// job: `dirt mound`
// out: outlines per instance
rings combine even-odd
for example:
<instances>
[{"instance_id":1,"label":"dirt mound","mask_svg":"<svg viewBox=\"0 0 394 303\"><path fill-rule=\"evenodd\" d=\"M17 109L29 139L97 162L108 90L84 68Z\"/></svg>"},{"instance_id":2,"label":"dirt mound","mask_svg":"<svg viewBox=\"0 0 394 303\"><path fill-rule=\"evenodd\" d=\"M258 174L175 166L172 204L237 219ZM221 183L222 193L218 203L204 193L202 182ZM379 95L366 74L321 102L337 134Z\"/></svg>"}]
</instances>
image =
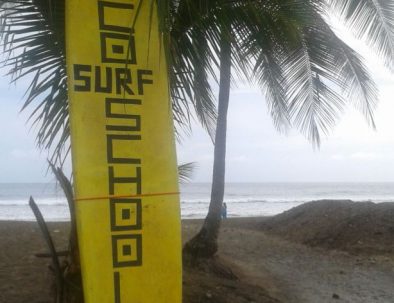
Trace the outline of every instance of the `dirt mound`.
<instances>
[{"instance_id":1,"label":"dirt mound","mask_svg":"<svg viewBox=\"0 0 394 303\"><path fill-rule=\"evenodd\" d=\"M265 289L254 283L246 276L234 265L222 259L217 258L208 260L200 260L199 265L191 265L184 262L183 283L183 302L186 303L281 303L276 299L271 297Z\"/></svg>"},{"instance_id":2,"label":"dirt mound","mask_svg":"<svg viewBox=\"0 0 394 303\"><path fill-rule=\"evenodd\" d=\"M375 254L390 254L394 253L394 203L383 203L377 204L370 202L355 202L348 200L321 200L307 203L273 217L261 223L262 229L267 232L278 235L290 240L312 246L318 246L323 248L344 250L352 253Z\"/></svg>"}]
</instances>

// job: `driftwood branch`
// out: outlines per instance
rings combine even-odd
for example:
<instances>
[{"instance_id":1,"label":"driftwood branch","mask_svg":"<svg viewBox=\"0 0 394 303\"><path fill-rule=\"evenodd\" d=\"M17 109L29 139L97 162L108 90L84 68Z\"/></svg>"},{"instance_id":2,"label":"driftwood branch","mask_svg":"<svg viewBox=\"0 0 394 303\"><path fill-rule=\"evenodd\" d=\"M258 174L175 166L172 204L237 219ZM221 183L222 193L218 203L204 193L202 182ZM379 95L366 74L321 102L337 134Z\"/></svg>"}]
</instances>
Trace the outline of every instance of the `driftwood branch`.
<instances>
[{"instance_id":1,"label":"driftwood branch","mask_svg":"<svg viewBox=\"0 0 394 303\"><path fill-rule=\"evenodd\" d=\"M56 168L53 163L49 162L49 166L51 167L52 171L63 190L67 200L69 206L71 227L70 232L69 244L70 258L70 265L74 268L69 268L73 272L80 272L79 257L79 253L77 233L75 213L74 196L72 186L69 180L64 174L61 168Z\"/></svg>"},{"instance_id":2,"label":"driftwood branch","mask_svg":"<svg viewBox=\"0 0 394 303\"><path fill-rule=\"evenodd\" d=\"M56 303L63 303L63 276L58 257L55 248L53 241L47 226L40 210L32 197L30 197L29 204L35 216L42 233L46 242L51 255L56 279L56 289L57 293L56 298Z\"/></svg>"},{"instance_id":3,"label":"driftwood branch","mask_svg":"<svg viewBox=\"0 0 394 303\"><path fill-rule=\"evenodd\" d=\"M37 253L36 252L35 257L42 258L50 258L52 257L52 253ZM58 257L65 257L69 255L69 251L67 250L63 251L57 251L56 254Z\"/></svg>"},{"instance_id":4,"label":"driftwood branch","mask_svg":"<svg viewBox=\"0 0 394 303\"><path fill-rule=\"evenodd\" d=\"M52 260L51 270L55 275L56 298L53 301L57 303L84 303L81 274L79 252L76 226L73 189L70 181L64 174L60 168L56 168L53 164L49 162L50 167L66 196L70 212L71 225L69 241L69 247L67 251L56 251L51 237L42 215L32 197L30 200L30 207L32 208L49 249L49 253L37 253L36 256L42 258L51 258ZM61 265L60 266L59 257L65 257Z\"/></svg>"}]
</instances>

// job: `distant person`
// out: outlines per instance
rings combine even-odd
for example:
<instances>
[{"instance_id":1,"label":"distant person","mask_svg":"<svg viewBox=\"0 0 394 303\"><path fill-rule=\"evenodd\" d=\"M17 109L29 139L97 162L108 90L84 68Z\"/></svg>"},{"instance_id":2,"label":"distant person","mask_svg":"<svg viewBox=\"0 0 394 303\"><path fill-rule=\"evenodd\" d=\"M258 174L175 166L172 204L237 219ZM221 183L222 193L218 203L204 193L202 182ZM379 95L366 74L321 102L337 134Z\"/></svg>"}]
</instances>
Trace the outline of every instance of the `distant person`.
<instances>
[{"instance_id":1,"label":"distant person","mask_svg":"<svg viewBox=\"0 0 394 303\"><path fill-rule=\"evenodd\" d=\"M222 207L221 212L222 219L226 219L227 217L227 207L226 203L223 203Z\"/></svg>"}]
</instances>

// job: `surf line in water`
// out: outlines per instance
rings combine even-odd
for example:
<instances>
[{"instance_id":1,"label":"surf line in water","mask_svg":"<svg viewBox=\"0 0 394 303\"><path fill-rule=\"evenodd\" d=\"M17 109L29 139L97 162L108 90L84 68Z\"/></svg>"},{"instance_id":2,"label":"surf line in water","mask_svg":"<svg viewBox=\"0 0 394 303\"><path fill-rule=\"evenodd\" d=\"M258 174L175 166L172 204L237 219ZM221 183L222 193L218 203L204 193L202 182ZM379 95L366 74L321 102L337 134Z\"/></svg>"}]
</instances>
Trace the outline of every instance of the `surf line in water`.
<instances>
[{"instance_id":1,"label":"surf line in water","mask_svg":"<svg viewBox=\"0 0 394 303\"><path fill-rule=\"evenodd\" d=\"M97 302L181 302L181 255L179 202L177 182L175 148L173 134L166 68L159 57L161 52L157 27L157 16L152 18L151 3L144 0L135 32L131 27L136 8L132 1L83 1L72 0L67 2L68 26L75 36L69 35L67 50L71 97L70 110L74 176L75 182L78 234L80 246L85 299L86 303ZM78 23L91 29L79 29L90 34L84 37L78 31Z\"/></svg>"}]
</instances>

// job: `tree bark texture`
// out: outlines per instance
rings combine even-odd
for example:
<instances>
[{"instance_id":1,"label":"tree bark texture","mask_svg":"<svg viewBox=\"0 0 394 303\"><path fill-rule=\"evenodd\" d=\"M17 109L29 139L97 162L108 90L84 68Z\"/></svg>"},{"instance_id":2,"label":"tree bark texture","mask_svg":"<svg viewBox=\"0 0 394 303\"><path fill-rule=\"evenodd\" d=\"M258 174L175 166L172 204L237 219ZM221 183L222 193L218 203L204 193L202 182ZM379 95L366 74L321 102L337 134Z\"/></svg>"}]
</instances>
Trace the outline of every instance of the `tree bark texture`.
<instances>
[{"instance_id":1,"label":"tree bark texture","mask_svg":"<svg viewBox=\"0 0 394 303\"><path fill-rule=\"evenodd\" d=\"M184 249L184 253L190 255L193 259L200 258L210 258L217 252L218 248L217 240L221 221L221 210L224 198L225 178L226 141L227 123L227 116L229 101L231 78L231 44L228 30L222 30L221 36L220 71L219 93L218 102L218 114L216 131L215 136L213 174L212 182L211 197L208 214L201 229L198 234L185 244Z\"/></svg>"}]
</instances>

